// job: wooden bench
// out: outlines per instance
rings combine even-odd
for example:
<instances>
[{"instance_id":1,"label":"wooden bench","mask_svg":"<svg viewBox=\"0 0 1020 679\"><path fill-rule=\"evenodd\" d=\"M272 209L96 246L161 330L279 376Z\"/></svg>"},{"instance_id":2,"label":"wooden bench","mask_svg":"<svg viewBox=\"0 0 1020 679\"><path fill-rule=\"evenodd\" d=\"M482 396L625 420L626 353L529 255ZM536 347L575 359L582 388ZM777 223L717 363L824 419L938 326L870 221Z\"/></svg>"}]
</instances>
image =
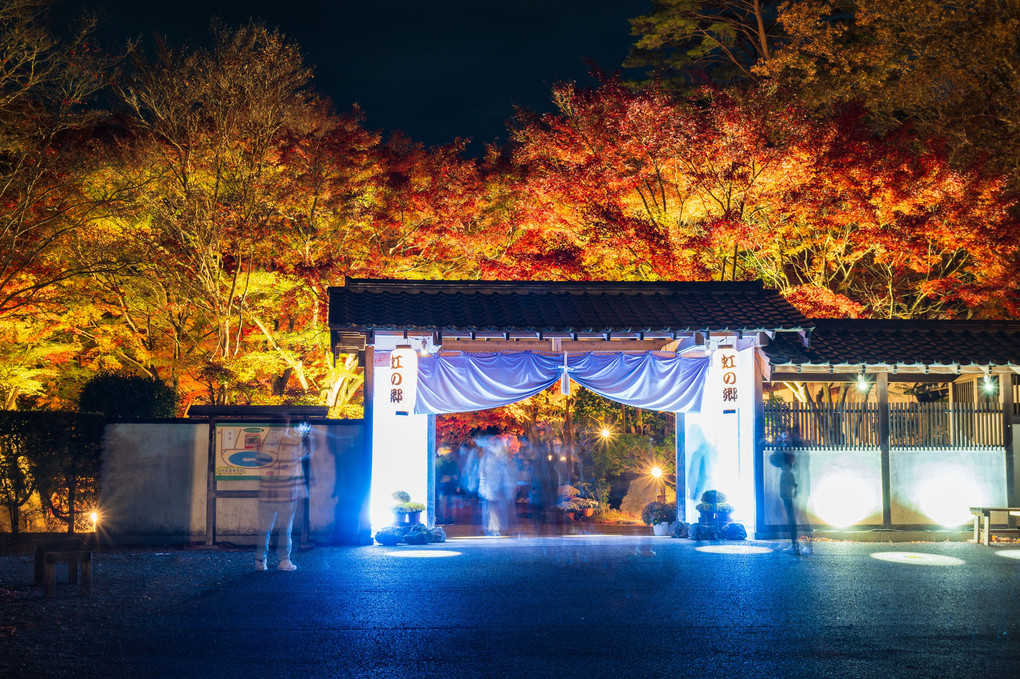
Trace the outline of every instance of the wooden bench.
<instances>
[{"instance_id":1,"label":"wooden bench","mask_svg":"<svg viewBox=\"0 0 1020 679\"><path fill-rule=\"evenodd\" d=\"M973 539L975 543L979 542L987 546L990 542L990 535L993 530L1017 530L1015 529L993 529L990 525L990 514L993 512L1004 512L1011 516L1016 517L1020 516L1020 507L970 507L970 511L974 518Z\"/></svg>"},{"instance_id":2,"label":"wooden bench","mask_svg":"<svg viewBox=\"0 0 1020 679\"><path fill-rule=\"evenodd\" d=\"M68 583L80 583L80 590L83 595L90 595L92 590L92 551L87 543L79 542L60 542L62 543L37 544L35 548L35 584L44 586L44 597L51 598L55 597L55 567L57 563L68 563Z\"/></svg>"}]
</instances>

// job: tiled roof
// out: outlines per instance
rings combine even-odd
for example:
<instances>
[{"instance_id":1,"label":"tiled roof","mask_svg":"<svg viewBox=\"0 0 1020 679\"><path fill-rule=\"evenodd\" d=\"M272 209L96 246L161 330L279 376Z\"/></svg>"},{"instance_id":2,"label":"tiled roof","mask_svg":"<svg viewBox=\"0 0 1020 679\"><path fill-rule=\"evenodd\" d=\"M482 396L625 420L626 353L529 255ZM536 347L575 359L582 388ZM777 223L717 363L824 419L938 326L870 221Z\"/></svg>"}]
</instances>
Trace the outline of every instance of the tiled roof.
<instances>
[{"instance_id":1,"label":"tiled roof","mask_svg":"<svg viewBox=\"0 0 1020 679\"><path fill-rule=\"evenodd\" d=\"M802 365L979 365L1020 365L1020 321L898 320L854 320L814 319L809 348L805 348L798 337L778 335L764 349L774 367Z\"/></svg>"},{"instance_id":2,"label":"tiled roof","mask_svg":"<svg viewBox=\"0 0 1020 679\"><path fill-rule=\"evenodd\" d=\"M389 330L501 332L568 332L572 333L738 331L746 333L810 328L812 324L776 291L767 289L759 282L560 282L419 281L347 279L345 286L329 288L329 326L335 330Z\"/></svg>"}]
</instances>

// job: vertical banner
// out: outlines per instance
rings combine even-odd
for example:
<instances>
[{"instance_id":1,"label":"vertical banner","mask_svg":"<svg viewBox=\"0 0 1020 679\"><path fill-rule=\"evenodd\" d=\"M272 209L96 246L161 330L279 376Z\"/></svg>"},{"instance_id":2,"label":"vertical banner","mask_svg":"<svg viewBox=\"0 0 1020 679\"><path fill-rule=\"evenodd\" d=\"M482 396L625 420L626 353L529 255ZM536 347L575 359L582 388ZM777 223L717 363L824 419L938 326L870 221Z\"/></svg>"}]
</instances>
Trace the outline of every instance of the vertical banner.
<instances>
[{"instance_id":1,"label":"vertical banner","mask_svg":"<svg viewBox=\"0 0 1020 679\"><path fill-rule=\"evenodd\" d=\"M740 369L738 363L738 353L735 348L723 347L713 352L713 364L711 373L715 383L712 391L718 394L719 404L723 412L739 409L745 403L747 398L744 380L740 379Z\"/></svg>"},{"instance_id":2,"label":"vertical banner","mask_svg":"<svg viewBox=\"0 0 1020 679\"><path fill-rule=\"evenodd\" d=\"M688 414L685 418L685 445L687 461L689 499L688 512L693 509L692 504L697 502L702 492L711 489L723 491L734 508L734 517L753 517L754 505L753 466L753 350L746 349L739 351L732 347L721 347L713 352L701 412Z\"/></svg>"},{"instance_id":3,"label":"vertical banner","mask_svg":"<svg viewBox=\"0 0 1020 679\"><path fill-rule=\"evenodd\" d=\"M416 399L418 372L418 359L417 352L409 347L397 347L390 353L389 405L397 415L407 415L414 412Z\"/></svg>"}]
</instances>

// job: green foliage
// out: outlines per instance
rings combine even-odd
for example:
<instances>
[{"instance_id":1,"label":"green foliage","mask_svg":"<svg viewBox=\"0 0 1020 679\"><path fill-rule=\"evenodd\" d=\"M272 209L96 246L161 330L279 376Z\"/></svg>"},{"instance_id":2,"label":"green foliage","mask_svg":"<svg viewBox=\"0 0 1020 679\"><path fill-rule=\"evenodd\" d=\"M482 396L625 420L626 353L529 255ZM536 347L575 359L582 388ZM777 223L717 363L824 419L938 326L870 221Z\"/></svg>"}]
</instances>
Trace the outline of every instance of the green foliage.
<instances>
[{"instance_id":1,"label":"green foliage","mask_svg":"<svg viewBox=\"0 0 1020 679\"><path fill-rule=\"evenodd\" d=\"M638 37L624 66L646 69L649 76L680 90L709 81L718 85L751 78L753 66L761 59L767 59L777 37L776 20L776 2L768 0L653 0L652 13L631 19L632 34Z\"/></svg>"},{"instance_id":2,"label":"green foliage","mask_svg":"<svg viewBox=\"0 0 1020 679\"><path fill-rule=\"evenodd\" d=\"M100 412L108 419L153 418L171 418L176 415L177 405L177 392L156 377L117 373L119 374L100 374L90 379L83 388L79 400L79 411L84 412Z\"/></svg>"},{"instance_id":3,"label":"green foliage","mask_svg":"<svg viewBox=\"0 0 1020 679\"><path fill-rule=\"evenodd\" d=\"M664 502L652 501L645 505L641 512L641 517L643 522L648 525L653 525L664 522L671 522L676 520L676 512L677 510L675 502Z\"/></svg>"},{"instance_id":4,"label":"green foliage","mask_svg":"<svg viewBox=\"0 0 1020 679\"><path fill-rule=\"evenodd\" d=\"M394 510L399 513L410 513L425 511L425 505L417 502L401 502L394 507Z\"/></svg>"}]
</instances>

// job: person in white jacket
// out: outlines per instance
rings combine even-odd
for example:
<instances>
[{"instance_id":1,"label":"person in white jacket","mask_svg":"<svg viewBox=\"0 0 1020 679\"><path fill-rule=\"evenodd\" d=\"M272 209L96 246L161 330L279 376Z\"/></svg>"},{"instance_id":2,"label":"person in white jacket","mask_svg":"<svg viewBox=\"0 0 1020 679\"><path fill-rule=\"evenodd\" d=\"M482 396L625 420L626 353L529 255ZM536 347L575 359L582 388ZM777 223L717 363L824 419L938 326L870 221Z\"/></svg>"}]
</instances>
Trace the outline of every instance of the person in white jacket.
<instances>
[{"instance_id":1,"label":"person in white jacket","mask_svg":"<svg viewBox=\"0 0 1020 679\"><path fill-rule=\"evenodd\" d=\"M303 469L303 461L311 456L311 447L306 425L293 429L288 418L286 428L276 441L273 464L265 469L259 479L259 506L258 517L260 532L255 555L255 570L266 571L270 537L275 524L278 532L277 551L279 562L277 568L282 571L294 571L298 567L291 561L293 520L299 502L308 497L308 488Z\"/></svg>"}]
</instances>

